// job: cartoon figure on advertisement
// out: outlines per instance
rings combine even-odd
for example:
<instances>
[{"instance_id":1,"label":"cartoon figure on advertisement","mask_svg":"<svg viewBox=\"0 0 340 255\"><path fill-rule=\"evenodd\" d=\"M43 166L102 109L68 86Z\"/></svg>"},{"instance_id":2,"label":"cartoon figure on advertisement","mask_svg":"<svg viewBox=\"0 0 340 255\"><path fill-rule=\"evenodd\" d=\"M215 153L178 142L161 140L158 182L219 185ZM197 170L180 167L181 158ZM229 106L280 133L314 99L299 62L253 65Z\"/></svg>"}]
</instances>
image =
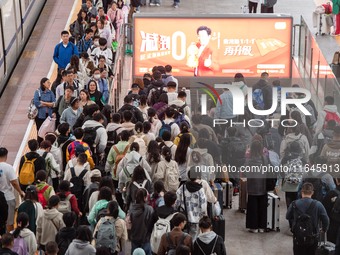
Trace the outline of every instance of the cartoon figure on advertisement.
<instances>
[{"instance_id":1,"label":"cartoon figure on advertisement","mask_svg":"<svg viewBox=\"0 0 340 255\"><path fill-rule=\"evenodd\" d=\"M219 65L214 61L213 56L213 51L211 47L210 42L212 32L210 28L206 26L201 26L197 28L198 42L192 42L190 46L188 47L187 52L187 66L194 68L194 76L211 76L219 69Z\"/></svg>"}]
</instances>

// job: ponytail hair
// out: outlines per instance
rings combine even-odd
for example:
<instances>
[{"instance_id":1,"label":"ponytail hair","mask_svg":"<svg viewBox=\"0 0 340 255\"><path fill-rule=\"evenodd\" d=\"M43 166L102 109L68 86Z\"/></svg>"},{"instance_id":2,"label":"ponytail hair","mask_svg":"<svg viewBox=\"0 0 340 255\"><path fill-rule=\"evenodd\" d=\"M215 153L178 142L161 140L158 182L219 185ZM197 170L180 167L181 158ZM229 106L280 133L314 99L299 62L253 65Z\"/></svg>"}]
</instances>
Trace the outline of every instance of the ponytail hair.
<instances>
[{"instance_id":1,"label":"ponytail hair","mask_svg":"<svg viewBox=\"0 0 340 255\"><path fill-rule=\"evenodd\" d=\"M21 230L23 230L27 226L29 221L29 217L27 213L26 212L22 212L18 214L16 222L17 222L17 227L14 231L13 234L14 238L18 238L20 234Z\"/></svg>"},{"instance_id":2,"label":"ponytail hair","mask_svg":"<svg viewBox=\"0 0 340 255\"><path fill-rule=\"evenodd\" d=\"M172 155L171 150L168 146L163 146L162 149L162 154L167 162L170 162L171 160Z\"/></svg>"}]
</instances>

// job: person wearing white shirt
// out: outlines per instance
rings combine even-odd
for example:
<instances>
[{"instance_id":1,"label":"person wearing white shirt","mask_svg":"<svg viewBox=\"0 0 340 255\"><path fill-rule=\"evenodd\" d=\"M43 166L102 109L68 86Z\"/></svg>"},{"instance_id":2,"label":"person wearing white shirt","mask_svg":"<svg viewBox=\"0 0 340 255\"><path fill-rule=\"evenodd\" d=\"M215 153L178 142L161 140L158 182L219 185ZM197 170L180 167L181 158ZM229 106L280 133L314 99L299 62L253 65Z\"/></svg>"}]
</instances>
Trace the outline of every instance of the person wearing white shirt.
<instances>
[{"instance_id":1,"label":"person wearing white shirt","mask_svg":"<svg viewBox=\"0 0 340 255\"><path fill-rule=\"evenodd\" d=\"M170 80L167 84L167 90L168 102L171 102L176 100L178 96L178 92L177 94L176 89L177 86L175 82L171 81Z\"/></svg>"},{"instance_id":2,"label":"person wearing white shirt","mask_svg":"<svg viewBox=\"0 0 340 255\"><path fill-rule=\"evenodd\" d=\"M21 189L18 182L16 172L14 168L10 164L6 163L7 159L8 151L6 148L2 147L0 149L0 183L1 191L3 192L8 205L8 211L7 226L7 231L12 231L14 228L14 218L16 202L15 198L14 189L19 193L22 198L23 198L25 194Z\"/></svg>"}]
</instances>

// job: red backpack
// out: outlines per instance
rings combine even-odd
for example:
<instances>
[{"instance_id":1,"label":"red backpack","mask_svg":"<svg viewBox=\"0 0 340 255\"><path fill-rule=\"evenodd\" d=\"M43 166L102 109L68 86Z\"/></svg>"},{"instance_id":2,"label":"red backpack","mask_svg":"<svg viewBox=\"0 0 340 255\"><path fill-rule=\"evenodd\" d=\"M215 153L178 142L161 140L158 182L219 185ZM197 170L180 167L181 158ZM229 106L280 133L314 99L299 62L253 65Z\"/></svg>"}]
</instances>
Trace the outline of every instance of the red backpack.
<instances>
[{"instance_id":1,"label":"red backpack","mask_svg":"<svg viewBox=\"0 0 340 255\"><path fill-rule=\"evenodd\" d=\"M38 200L41 204L44 209L47 207L47 201L45 197L44 196L45 191L49 188L49 185L46 185L40 190L37 189Z\"/></svg>"},{"instance_id":2,"label":"red backpack","mask_svg":"<svg viewBox=\"0 0 340 255\"><path fill-rule=\"evenodd\" d=\"M337 123L340 124L340 117L339 117L337 112L333 112L325 111L326 113L325 120L325 124L329 123L328 122L328 121L333 120Z\"/></svg>"}]
</instances>

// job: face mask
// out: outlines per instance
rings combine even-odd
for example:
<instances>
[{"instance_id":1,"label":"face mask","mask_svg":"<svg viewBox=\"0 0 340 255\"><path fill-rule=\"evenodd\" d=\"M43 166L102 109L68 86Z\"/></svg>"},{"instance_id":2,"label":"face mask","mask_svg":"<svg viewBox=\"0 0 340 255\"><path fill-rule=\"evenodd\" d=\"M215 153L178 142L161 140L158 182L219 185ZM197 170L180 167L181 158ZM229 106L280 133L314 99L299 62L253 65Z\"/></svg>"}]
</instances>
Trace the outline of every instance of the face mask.
<instances>
[{"instance_id":1,"label":"face mask","mask_svg":"<svg viewBox=\"0 0 340 255\"><path fill-rule=\"evenodd\" d=\"M94 41L94 45L97 46L99 46L99 41Z\"/></svg>"},{"instance_id":2,"label":"face mask","mask_svg":"<svg viewBox=\"0 0 340 255\"><path fill-rule=\"evenodd\" d=\"M94 74L94 79L98 79L96 80L100 79L100 74Z\"/></svg>"}]
</instances>

